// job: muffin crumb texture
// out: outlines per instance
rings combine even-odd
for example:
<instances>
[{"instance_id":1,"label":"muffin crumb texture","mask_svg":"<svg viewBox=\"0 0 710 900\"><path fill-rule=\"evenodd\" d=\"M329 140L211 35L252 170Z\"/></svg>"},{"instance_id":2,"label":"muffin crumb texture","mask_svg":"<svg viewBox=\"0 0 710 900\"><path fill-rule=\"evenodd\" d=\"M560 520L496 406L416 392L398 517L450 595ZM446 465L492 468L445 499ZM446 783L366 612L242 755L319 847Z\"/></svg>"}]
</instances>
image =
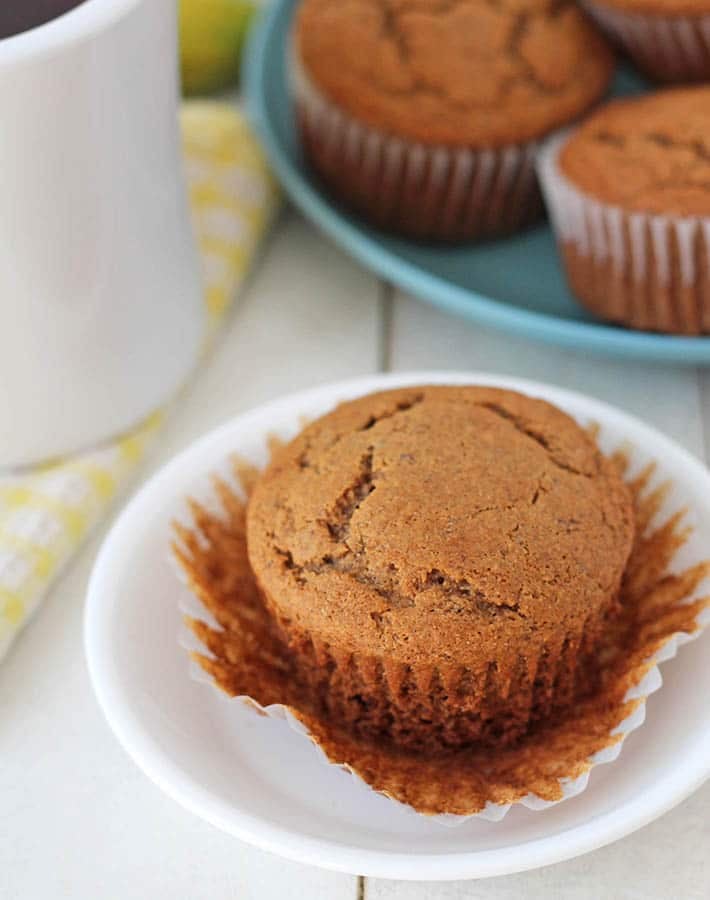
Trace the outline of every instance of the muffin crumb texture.
<instances>
[{"instance_id":1,"label":"muffin crumb texture","mask_svg":"<svg viewBox=\"0 0 710 900\"><path fill-rule=\"evenodd\" d=\"M561 152L560 165L563 174L584 192L603 202L620 206L626 211L634 211L671 216L710 216L710 87L700 87L668 89L644 96L612 101L592 115L576 130Z\"/></svg>"},{"instance_id":2,"label":"muffin crumb texture","mask_svg":"<svg viewBox=\"0 0 710 900\"><path fill-rule=\"evenodd\" d=\"M291 444L279 451L256 485L247 512L249 559L266 603L299 658L302 669L318 680L328 714L356 730L383 735L402 745L454 746L478 739L504 744L517 738L530 723L569 701L604 624L617 611L620 583L634 536L630 494L612 465L599 453L594 443L570 418L545 402L492 388L423 387L386 392L347 403L306 428Z\"/></svg>"},{"instance_id":3,"label":"muffin crumb texture","mask_svg":"<svg viewBox=\"0 0 710 900\"><path fill-rule=\"evenodd\" d=\"M221 511L191 503L193 526L178 526L174 549L192 589L218 625L192 618L187 623L203 648L194 658L227 697L244 697L252 707L275 715L285 706L332 762L357 774L372 788L425 814L473 815L489 804L511 804L531 794L551 802L563 798L561 779L575 779L590 770L592 757L622 740L619 727L643 700L626 700L629 689L637 686L648 672L649 662L675 634L696 632L700 615L710 602L699 590L710 569L706 562L670 573L670 563L689 535L680 512L657 524L668 486L654 482L652 465L628 483L634 503L636 536L622 585L620 614L608 623L597 650L592 676L597 689L581 692L572 706L537 723L511 745L491 751L488 746L475 744L433 752L401 747L381 738L356 733L328 715L317 680L305 671L264 604L250 568L247 553L245 503L226 482L216 481ZM235 475L249 495L261 473L237 463ZM627 460L621 452L612 461L622 472Z\"/></svg>"},{"instance_id":4,"label":"muffin crumb texture","mask_svg":"<svg viewBox=\"0 0 710 900\"><path fill-rule=\"evenodd\" d=\"M411 140L451 146L496 147L535 139L582 113L604 93L613 72L613 54L604 40L571 0L409 0L344 0L338 4L325 0L304 0L297 13L296 46L299 61L319 90L350 115L372 127Z\"/></svg>"}]
</instances>

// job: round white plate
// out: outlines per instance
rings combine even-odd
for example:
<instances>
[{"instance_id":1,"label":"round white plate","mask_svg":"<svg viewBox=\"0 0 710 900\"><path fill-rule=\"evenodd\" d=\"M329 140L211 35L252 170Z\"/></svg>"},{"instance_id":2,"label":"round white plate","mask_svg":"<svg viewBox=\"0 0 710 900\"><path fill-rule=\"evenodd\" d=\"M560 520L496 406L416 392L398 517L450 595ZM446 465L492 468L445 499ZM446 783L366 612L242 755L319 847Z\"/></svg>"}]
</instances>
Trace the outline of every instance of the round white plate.
<instances>
[{"instance_id":1,"label":"round white plate","mask_svg":"<svg viewBox=\"0 0 710 900\"><path fill-rule=\"evenodd\" d=\"M628 439L637 449L634 460L657 459L660 477L674 480L670 506L690 505L695 545L710 547L710 473L686 451L634 418L597 401L548 385L482 374L420 373L412 375L375 376L327 386L283 398L239 417L202 439L171 462L139 492L121 515L102 548L90 583L85 628L86 653L96 696L116 736L143 771L169 795L197 815L241 839L299 861L346 872L403 879L454 879L505 874L549 864L598 848L650 822L696 789L710 774L710 676L706 637L683 648L663 669L665 685L649 699L647 722L627 739L619 761L593 769L589 786L581 795L541 812L514 807L500 824L473 819L454 827L444 827L374 793L355 777L325 763L311 744L282 721L262 717L189 678L186 652L178 645L179 603L185 592L170 558L171 519L184 515L185 497L210 497L209 473L225 468L229 454L237 453L260 464L266 460L266 434L292 435L299 429L301 417L321 414L343 399L375 390L415 383L483 383L504 386L549 399L584 423L595 421L602 425L602 444L607 450Z\"/></svg>"}]
</instances>

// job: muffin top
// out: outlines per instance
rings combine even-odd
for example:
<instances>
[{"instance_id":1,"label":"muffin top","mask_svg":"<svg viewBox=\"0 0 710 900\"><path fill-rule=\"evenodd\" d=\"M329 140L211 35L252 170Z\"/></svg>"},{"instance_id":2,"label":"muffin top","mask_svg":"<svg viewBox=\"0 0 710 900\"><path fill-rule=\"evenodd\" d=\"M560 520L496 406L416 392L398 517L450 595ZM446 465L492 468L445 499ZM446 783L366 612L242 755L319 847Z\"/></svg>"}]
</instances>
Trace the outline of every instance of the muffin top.
<instances>
[{"instance_id":1,"label":"muffin top","mask_svg":"<svg viewBox=\"0 0 710 900\"><path fill-rule=\"evenodd\" d=\"M536 138L577 117L605 93L614 68L613 55L605 41L572 0L458 0L452 3L429 0L303 0L296 19L295 56L312 83L330 100L357 119L380 130L418 142L480 148L513 144Z\"/></svg>"},{"instance_id":2,"label":"muffin top","mask_svg":"<svg viewBox=\"0 0 710 900\"><path fill-rule=\"evenodd\" d=\"M520 652L529 640L542 644L581 626L589 615L603 609L615 596L630 552L634 528L629 492L613 465L598 450L593 440L572 419L548 403L507 391L483 387L418 386L370 395L344 404L313 423L276 455L257 483L247 509L247 536L250 564L269 605L296 631L300 629L339 648L408 662L447 661L470 665Z\"/></svg>"},{"instance_id":3,"label":"muffin top","mask_svg":"<svg viewBox=\"0 0 710 900\"><path fill-rule=\"evenodd\" d=\"M564 175L581 190L599 200L631 211L688 216L710 216L710 86L668 89L639 97L611 101L588 118L572 135L563 147L559 157L559 165Z\"/></svg>"}]
</instances>

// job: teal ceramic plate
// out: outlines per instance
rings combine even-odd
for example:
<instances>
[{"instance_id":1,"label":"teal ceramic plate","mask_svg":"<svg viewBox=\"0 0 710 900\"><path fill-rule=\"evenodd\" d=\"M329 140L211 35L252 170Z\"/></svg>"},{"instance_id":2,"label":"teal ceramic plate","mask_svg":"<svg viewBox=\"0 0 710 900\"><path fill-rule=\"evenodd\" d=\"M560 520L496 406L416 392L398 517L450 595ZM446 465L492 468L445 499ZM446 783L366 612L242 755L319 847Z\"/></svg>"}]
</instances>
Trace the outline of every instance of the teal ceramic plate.
<instances>
[{"instance_id":1,"label":"teal ceramic plate","mask_svg":"<svg viewBox=\"0 0 710 900\"><path fill-rule=\"evenodd\" d=\"M628 330L600 323L584 312L569 293L561 271L551 231L545 224L511 239L452 249L418 244L387 236L341 210L312 182L302 162L295 133L286 75L286 46L288 30L296 0L275 0L262 16L247 49L244 70L244 83L250 117L263 143L273 167L288 194L305 215L362 264L426 302L484 325L585 352L682 364L710 365L710 337L684 338Z\"/></svg>"}]
</instances>

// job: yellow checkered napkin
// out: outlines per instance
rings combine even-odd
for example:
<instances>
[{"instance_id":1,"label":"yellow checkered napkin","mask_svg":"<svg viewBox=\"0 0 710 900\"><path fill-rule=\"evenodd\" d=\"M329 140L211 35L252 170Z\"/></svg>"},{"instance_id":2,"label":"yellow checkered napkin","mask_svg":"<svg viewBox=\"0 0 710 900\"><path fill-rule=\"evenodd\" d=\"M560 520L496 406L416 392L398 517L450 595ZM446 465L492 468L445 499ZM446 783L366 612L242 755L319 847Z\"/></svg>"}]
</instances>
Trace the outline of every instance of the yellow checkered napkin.
<instances>
[{"instance_id":1,"label":"yellow checkered napkin","mask_svg":"<svg viewBox=\"0 0 710 900\"><path fill-rule=\"evenodd\" d=\"M75 553L91 528L105 515L113 498L125 487L157 433L166 410L160 410L129 435L107 446L20 475L0 476L0 660L37 607L65 563ZM240 113L226 104L191 100L183 105L182 119L188 181L196 231L201 252L211 337L222 321L278 205L278 192L259 148Z\"/></svg>"}]
</instances>

